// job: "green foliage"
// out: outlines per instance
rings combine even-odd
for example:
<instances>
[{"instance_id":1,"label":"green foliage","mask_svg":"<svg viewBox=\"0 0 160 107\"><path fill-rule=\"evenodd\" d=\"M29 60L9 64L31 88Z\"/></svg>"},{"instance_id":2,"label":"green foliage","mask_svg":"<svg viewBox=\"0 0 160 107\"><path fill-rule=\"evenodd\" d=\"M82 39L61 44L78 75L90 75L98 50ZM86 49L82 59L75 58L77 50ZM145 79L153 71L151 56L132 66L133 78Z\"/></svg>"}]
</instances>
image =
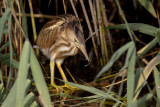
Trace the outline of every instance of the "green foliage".
<instances>
[{"instance_id":1,"label":"green foliage","mask_svg":"<svg viewBox=\"0 0 160 107\"><path fill-rule=\"evenodd\" d=\"M11 15L10 10L8 7L0 20L0 42L1 44L1 40L3 33L4 26L6 19L7 21L7 17L9 16L10 13Z\"/></svg>"},{"instance_id":2,"label":"green foliage","mask_svg":"<svg viewBox=\"0 0 160 107\"><path fill-rule=\"evenodd\" d=\"M24 44L24 45L20 62L18 70L18 76L14 83L14 84L9 93L7 97L4 102L3 101L2 107L16 106L17 107L27 106L33 103L30 103L34 101L33 94L32 92L28 93L28 90L31 85L31 80L27 79L28 75L29 68L31 67L32 75L39 93L42 98L42 100L43 104L49 107L50 105L51 107L51 103L47 87L43 77L42 72L38 63L37 59L35 57L33 50L32 50L29 42L27 40Z\"/></svg>"},{"instance_id":3,"label":"green foliage","mask_svg":"<svg viewBox=\"0 0 160 107\"><path fill-rule=\"evenodd\" d=\"M128 23L128 25L131 30L141 32L141 33L153 36L158 36L160 31L160 29L153 26L141 23ZM126 24L118 24L120 25L109 26L106 28L111 29L127 29Z\"/></svg>"},{"instance_id":4,"label":"green foliage","mask_svg":"<svg viewBox=\"0 0 160 107\"><path fill-rule=\"evenodd\" d=\"M134 45L132 45L128 51L130 51L131 55L130 53L130 59L129 57L130 61L129 59L128 69L127 82L127 98L128 106L131 106L132 104L132 98L133 100L135 85L134 87L135 83L135 72L134 74L135 69L136 57L136 49Z\"/></svg>"},{"instance_id":5,"label":"green foliage","mask_svg":"<svg viewBox=\"0 0 160 107\"><path fill-rule=\"evenodd\" d=\"M6 51L4 50L9 47L10 52L8 53L0 53L0 63L3 64L7 65L10 69L9 70L9 75L7 79L7 89L5 85L4 87L4 82L2 74L3 74L1 69L0 72L0 82L1 80L0 87L0 103L2 107L19 107L26 106L24 107L33 106L37 106L37 102L34 98L34 96L35 96L33 92L29 92L29 89L34 86L31 85L31 81L35 82L35 86L37 87L38 92L42 99L41 100L43 105L50 107L51 107L51 101L47 86L44 79L40 66L36 58L33 50L28 40L25 40L21 56L20 61L21 62L19 62L12 58L17 54L15 53L13 53L11 35L11 20L12 16L10 8L8 7L0 20L0 44L1 42L2 35L7 33L8 35L9 41L8 41L1 47L0 48L0 52ZM18 70L18 71L17 79L16 77L14 81L12 78L12 84L14 85L8 84L11 83L11 75L13 68ZM27 29L26 19L24 15L23 16L23 23L25 31L26 39L28 34ZM31 77L29 80L28 76L30 72L28 71L32 71L33 80ZM4 32L4 30L8 30L8 32ZM6 90L7 92L9 88L9 93L6 93ZM4 22L8 22L7 24Z\"/></svg>"},{"instance_id":6,"label":"green foliage","mask_svg":"<svg viewBox=\"0 0 160 107\"><path fill-rule=\"evenodd\" d=\"M154 72L155 84L157 88L156 87L157 100L156 99L157 103L157 107L160 106L160 92L159 88L160 84L160 78L159 73L157 67L155 67L154 70Z\"/></svg>"},{"instance_id":7,"label":"green foliage","mask_svg":"<svg viewBox=\"0 0 160 107\"><path fill-rule=\"evenodd\" d=\"M83 100L83 103L79 103L73 106L79 106L83 104L94 102L98 102L102 106L112 101L115 103L111 106L127 106L131 107L140 106L140 105L145 107L150 99L154 99L157 103L157 107L160 106L160 93L159 89L160 83L160 77L158 71L158 66L160 62L160 55L159 53L155 56L145 65L144 70L141 66L144 55L145 55L159 43L160 45L160 29L155 27L151 25L140 23L128 23L124 13L120 5L118 0L116 0L116 4L124 22L124 24L120 24L104 27L110 30L113 29L121 29L127 30L129 36L131 40L123 46L116 50L106 65L103 66L99 72L95 77L95 81L100 78L100 81L104 81L100 77L104 78L104 74L113 67L113 66L118 60L122 55L126 55L124 64L119 71L118 74L122 73L122 71L127 70L127 90L124 92L125 89L123 80L125 79L124 74L121 79L122 83L120 85L118 92L114 92L113 87L118 76L115 77L111 85L107 91L102 87L98 87L98 88L90 86L75 84L70 82L62 81L68 84L90 93L92 94L91 96L83 97L72 96L67 94L61 93L61 96L65 98L70 98L78 100ZM5 107L21 107L38 106L41 102L43 106L52 107L51 100L47 85L44 78L40 65L36 57L33 49L28 38L28 31L27 22L25 14L25 10L23 6L22 0L16 2L20 4L20 8L22 15L22 28L17 21L15 16L13 23L12 18L15 14L10 0L7 1L7 6L3 15L0 19L0 45L1 43L0 52L0 64L6 66L7 77L3 77L4 69L0 69L0 106ZM13 36L12 29L12 23L19 25L22 34L24 38L23 48L20 57L13 48L13 41L11 37ZM154 39L150 41L150 42L141 52L137 51L132 31L139 32L145 36L150 36ZM139 0L139 3L145 8L156 18L157 16L152 4L149 0ZM155 81L153 85L154 88L149 87L147 80L153 72L154 70L154 76L152 77ZM140 91L147 86L149 92L142 96ZM40 98L40 103L35 98L35 93L33 90L35 88ZM104 32L104 29L97 29L95 33L91 34L91 37L98 32ZM14 70L18 71L15 77L13 79L11 76ZM2 37L5 35L8 35L7 41L2 41ZM32 21L34 24L33 10L32 11ZM35 24L34 27L34 33L36 36ZM107 45L105 39L103 45ZM8 49L7 53L3 51L6 49ZM125 93L125 95L122 95L122 92ZM102 22L102 26L104 26Z\"/></svg>"},{"instance_id":8,"label":"green foliage","mask_svg":"<svg viewBox=\"0 0 160 107\"><path fill-rule=\"evenodd\" d=\"M101 70L98 74L97 74L95 79L99 78L105 71L109 70L109 68L113 66L114 62L118 60L119 57L133 45L133 42L130 42L128 43L116 51L113 55L110 60Z\"/></svg>"},{"instance_id":9,"label":"green foliage","mask_svg":"<svg viewBox=\"0 0 160 107\"><path fill-rule=\"evenodd\" d=\"M159 32L160 32L159 28L157 28L153 26L141 23L127 23L126 19L120 6L118 0L116 0L116 2L118 6L125 24L121 24L107 27L109 29L126 29L131 39L132 40L133 40L132 38L131 31L129 30L137 31L154 37L154 38L145 48L137 57L136 52L136 48L134 44L135 43L130 42L122 47L115 52L108 63L106 64L96 76L96 79L100 77L104 73L111 68L118 58L127 50L128 50L128 52L126 58L125 65L121 68L120 72L124 70L126 68L128 68L127 83L127 98L128 106L131 107L134 105L138 106L143 104L145 107L145 105L147 102L147 100L151 99L153 96L154 95L150 93L143 97L138 99L137 98L140 92L147 83L146 82L146 81L156 65L158 65L160 62L159 58L159 54L155 57L148 63L143 71L140 75L141 76L135 75L135 65L137 60L139 62L141 57L147 53L150 50L158 43L159 43ZM159 79L156 79L156 84L158 84ZM160 78L158 74L156 78ZM158 101L157 104L159 104ZM136 84L135 82L136 79ZM130 43L130 46L129 44Z\"/></svg>"},{"instance_id":10,"label":"green foliage","mask_svg":"<svg viewBox=\"0 0 160 107\"><path fill-rule=\"evenodd\" d=\"M149 0L138 0L141 5L149 12L151 13L149 14L152 14L156 19L157 17L157 16L154 8L151 1Z\"/></svg>"}]
</instances>

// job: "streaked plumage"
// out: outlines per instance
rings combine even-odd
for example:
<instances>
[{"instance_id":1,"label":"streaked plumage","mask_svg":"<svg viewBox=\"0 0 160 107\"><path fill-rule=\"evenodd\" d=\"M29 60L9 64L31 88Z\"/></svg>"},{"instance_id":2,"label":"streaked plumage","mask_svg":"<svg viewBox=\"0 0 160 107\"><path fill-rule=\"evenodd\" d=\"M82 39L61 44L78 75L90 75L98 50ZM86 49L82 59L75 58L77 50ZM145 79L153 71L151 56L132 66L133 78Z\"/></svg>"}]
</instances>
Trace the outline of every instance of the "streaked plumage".
<instances>
[{"instance_id":1,"label":"streaked plumage","mask_svg":"<svg viewBox=\"0 0 160 107\"><path fill-rule=\"evenodd\" d=\"M36 41L36 44L40 49L45 56L50 59L51 73L51 85L52 83L56 88L54 81L53 79L52 81L52 75L53 76L54 78L54 73L53 75L52 74L55 71L51 69L54 69L54 61L56 63L59 70L64 80L67 81L66 77L65 77L62 68L61 70L61 65L63 62L64 58L65 58L68 56L72 56L77 54L78 53L78 49L80 49L88 61L89 61L89 58L86 51L84 36L82 31L80 28L80 24L77 18L74 16L70 14L68 14L64 15L58 16L53 19L45 24L40 32Z\"/></svg>"},{"instance_id":2,"label":"streaked plumage","mask_svg":"<svg viewBox=\"0 0 160 107\"><path fill-rule=\"evenodd\" d=\"M70 14L66 14L68 15L63 15L55 17L55 18L50 21L46 23L40 32L37 39L36 44L41 50L45 56L47 56L48 59L49 57L51 61L62 61L63 63L63 59L68 56L72 56L77 54L78 52L78 47L81 51L81 48L74 44L77 44L74 42L78 42L79 44L83 46L84 50L85 51L82 51L87 59L88 59L88 56L85 50L86 50L84 37L82 32L80 29L80 25L78 19L74 16ZM68 53L69 52L71 53Z\"/></svg>"}]
</instances>

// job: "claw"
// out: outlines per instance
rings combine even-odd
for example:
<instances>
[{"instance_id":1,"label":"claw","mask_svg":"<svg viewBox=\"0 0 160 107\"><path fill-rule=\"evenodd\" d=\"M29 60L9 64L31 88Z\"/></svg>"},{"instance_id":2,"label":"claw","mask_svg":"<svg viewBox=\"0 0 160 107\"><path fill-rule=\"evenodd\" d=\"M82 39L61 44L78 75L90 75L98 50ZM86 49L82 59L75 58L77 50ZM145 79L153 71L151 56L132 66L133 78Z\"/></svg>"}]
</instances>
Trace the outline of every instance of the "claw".
<instances>
[{"instance_id":1,"label":"claw","mask_svg":"<svg viewBox=\"0 0 160 107\"><path fill-rule=\"evenodd\" d=\"M57 85L53 83L50 85L56 89L56 94L59 94L63 92L64 91L63 87L59 86L57 86Z\"/></svg>"},{"instance_id":2,"label":"claw","mask_svg":"<svg viewBox=\"0 0 160 107\"><path fill-rule=\"evenodd\" d=\"M67 84L66 83L62 86L64 89L64 93L66 94L70 94L76 91L77 89L78 91L78 88Z\"/></svg>"}]
</instances>

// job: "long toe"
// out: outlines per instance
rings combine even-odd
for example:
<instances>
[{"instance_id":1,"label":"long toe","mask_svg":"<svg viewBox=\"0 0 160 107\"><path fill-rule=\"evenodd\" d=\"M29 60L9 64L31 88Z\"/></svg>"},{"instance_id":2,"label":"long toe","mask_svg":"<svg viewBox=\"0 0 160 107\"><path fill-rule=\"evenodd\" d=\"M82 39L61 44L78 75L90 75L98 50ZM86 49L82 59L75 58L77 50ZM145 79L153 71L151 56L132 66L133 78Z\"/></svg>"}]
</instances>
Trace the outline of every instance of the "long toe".
<instances>
[{"instance_id":1,"label":"long toe","mask_svg":"<svg viewBox=\"0 0 160 107\"><path fill-rule=\"evenodd\" d=\"M50 85L56 89L56 94L59 94L63 92L64 91L63 87L59 86L56 85L56 84L52 84Z\"/></svg>"},{"instance_id":2,"label":"long toe","mask_svg":"<svg viewBox=\"0 0 160 107\"><path fill-rule=\"evenodd\" d=\"M77 89L78 91L78 88L67 84L66 83L62 86L64 90L64 91L66 94L70 94L76 91Z\"/></svg>"}]
</instances>

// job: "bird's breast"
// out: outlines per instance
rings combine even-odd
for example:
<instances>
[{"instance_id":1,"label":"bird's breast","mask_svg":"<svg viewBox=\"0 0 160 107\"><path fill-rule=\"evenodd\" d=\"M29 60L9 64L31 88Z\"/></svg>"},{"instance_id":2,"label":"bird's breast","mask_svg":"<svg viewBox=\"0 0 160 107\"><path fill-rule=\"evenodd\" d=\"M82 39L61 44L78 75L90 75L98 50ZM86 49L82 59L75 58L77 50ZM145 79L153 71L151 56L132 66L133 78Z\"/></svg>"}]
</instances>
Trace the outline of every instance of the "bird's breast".
<instances>
[{"instance_id":1,"label":"bird's breast","mask_svg":"<svg viewBox=\"0 0 160 107\"><path fill-rule=\"evenodd\" d=\"M78 53L78 49L73 43L61 42L63 43L58 43L56 44L55 42L54 47L53 45L50 49L50 59L51 61L55 61L56 63L56 60L64 60L64 58L67 58L65 57L76 55Z\"/></svg>"}]
</instances>

